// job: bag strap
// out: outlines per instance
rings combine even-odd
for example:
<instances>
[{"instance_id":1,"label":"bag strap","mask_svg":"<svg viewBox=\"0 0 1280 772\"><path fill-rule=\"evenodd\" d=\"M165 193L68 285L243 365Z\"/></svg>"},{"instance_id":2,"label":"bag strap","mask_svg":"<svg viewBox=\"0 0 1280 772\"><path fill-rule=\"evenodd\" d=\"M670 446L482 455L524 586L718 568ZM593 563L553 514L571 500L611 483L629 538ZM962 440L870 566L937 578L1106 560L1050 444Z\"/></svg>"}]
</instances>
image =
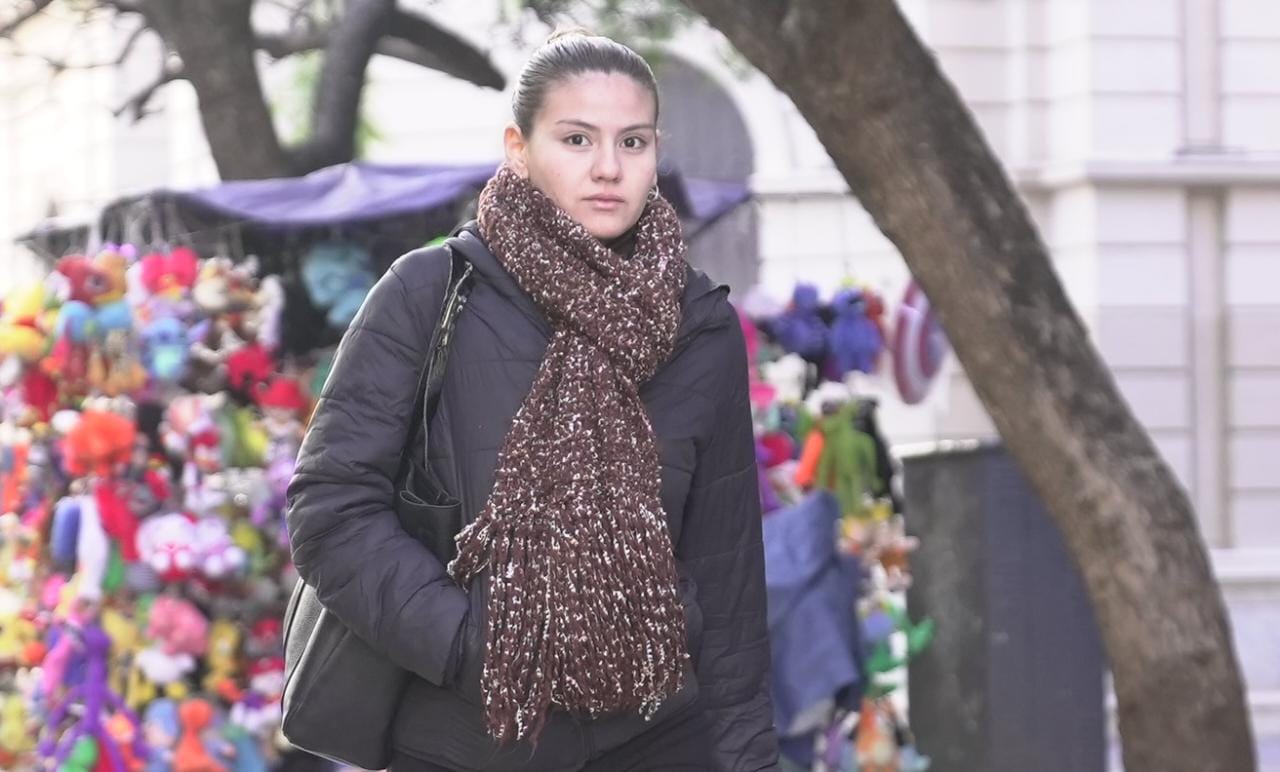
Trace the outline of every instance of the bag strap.
<instances>
[{"instance_id":1,"label":"bag strap","mask_svg":"<svg viewBox=\"0 0 1280 772\"><path fill-rule=\"evenodd\" d=\"M447 242L443 245L450 253L451 261L450 274L446 287L439 320L434 329L427 357L420 372L412 415L422 417L410 425L407 440L402 449L398 478L402 481L408 468L413 449L417 445L420 434L425 454L429 422L434 415L439 401L455 322L467 301L470 289L470 277L473 270L472 264Z\"/></svg>"}]
</instances>

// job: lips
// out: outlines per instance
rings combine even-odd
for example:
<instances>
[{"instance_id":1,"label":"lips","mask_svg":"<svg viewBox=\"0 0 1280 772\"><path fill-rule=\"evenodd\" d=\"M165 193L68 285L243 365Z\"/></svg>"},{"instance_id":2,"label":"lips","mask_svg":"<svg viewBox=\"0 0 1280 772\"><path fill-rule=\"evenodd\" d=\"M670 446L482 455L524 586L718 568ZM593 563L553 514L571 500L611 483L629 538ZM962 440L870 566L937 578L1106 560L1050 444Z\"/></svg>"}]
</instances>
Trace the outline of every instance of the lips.
<instances>
[{"instance_id":1,"label":"lips","mask_svg":"<svg viewBox=\"0 0 1280 772\"><path fill-rule=\"evenodd\" d=\"M586 200L594 203L611 204L619 204L624 203L624 199L620 196L608 195L600 195L596 196L589 196Z\"/></svg>"}]
</instances>

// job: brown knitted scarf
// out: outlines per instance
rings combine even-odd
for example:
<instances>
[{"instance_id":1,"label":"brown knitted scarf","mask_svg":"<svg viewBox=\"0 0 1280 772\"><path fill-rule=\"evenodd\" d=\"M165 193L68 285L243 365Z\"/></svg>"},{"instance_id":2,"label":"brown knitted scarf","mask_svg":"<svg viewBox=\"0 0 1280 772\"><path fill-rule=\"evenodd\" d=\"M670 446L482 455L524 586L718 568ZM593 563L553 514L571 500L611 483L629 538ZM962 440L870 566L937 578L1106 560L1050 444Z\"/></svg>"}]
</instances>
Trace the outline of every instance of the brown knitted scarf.
<instances>
[{"instance_id":1,"label":"brown knitted scarf","mask_svg":"<svg viewBox=\"0 0 1280 772\"><path fill-rule=\"evenodd\" d=\"M552 704L586 717L631 710L651 716L663 699L682 686L688 656L671 541L660 500L659 464L654 432L637 391L670 355L675 339L687 269L679 219L669 202L652 195L638 224L633 255L628 259L613 253L528 182L504 166L485 187L479 199L479 227L488 247L552 323L553 335L531 389L515 417L499 454L493 490L482 512L458 537L459 554L448 569L464 585L486 568L489 572L485 658L482 679L488 731L500 741L538 736Z\"/></svg>"}]
</instances>

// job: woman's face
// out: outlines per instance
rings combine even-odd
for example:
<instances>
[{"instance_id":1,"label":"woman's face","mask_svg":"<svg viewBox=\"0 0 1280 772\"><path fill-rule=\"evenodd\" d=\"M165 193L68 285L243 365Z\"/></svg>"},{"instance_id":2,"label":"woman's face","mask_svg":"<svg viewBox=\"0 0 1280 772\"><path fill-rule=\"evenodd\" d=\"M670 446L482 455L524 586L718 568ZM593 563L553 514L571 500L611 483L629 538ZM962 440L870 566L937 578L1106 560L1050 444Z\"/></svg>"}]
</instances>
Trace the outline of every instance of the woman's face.
<instances>
[{"instance_id":1,"label":"woman's face","mask_svg":"<svg viewBox=\"0 0 1280 772\"><path fill-rule=\"evenodd\" d=\"M597 239L606 240L620 236L637 222L647 201L648 192L656 184L656 103L650 91L627 74L594 72L581 74L554 84L547 90L541 110L536 114L530 135L524 137L516 125L509 126L504 137L508 164L552 200Z\"/></svg>"}]
</instances>

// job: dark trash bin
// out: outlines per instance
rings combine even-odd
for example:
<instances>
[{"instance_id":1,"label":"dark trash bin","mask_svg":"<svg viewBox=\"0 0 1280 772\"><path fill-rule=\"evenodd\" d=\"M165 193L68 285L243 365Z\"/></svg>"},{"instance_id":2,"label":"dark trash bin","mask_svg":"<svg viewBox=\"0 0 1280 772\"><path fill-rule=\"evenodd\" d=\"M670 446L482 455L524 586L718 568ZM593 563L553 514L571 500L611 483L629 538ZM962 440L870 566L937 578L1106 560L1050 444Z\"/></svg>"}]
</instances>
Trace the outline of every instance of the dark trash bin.
<instances>
[{"instance_id":1,"label":"dark trash bin","mask_svg":"<svg viewBox=\"0 0 1280 772\"><path fill-rule=\"evenodd\" d=\"M911 618L933 617L937 624L935 642L909 665L910 721L921 752L933 758L932 772L1101 772L1105 769L1104 656L1083 584L1055 525L1001 444L973 442L938 444L903 453L904 510L909 533L919 537L922 545L912 557L913 585L907 595Z\"/></svg>"}]
</instances>

